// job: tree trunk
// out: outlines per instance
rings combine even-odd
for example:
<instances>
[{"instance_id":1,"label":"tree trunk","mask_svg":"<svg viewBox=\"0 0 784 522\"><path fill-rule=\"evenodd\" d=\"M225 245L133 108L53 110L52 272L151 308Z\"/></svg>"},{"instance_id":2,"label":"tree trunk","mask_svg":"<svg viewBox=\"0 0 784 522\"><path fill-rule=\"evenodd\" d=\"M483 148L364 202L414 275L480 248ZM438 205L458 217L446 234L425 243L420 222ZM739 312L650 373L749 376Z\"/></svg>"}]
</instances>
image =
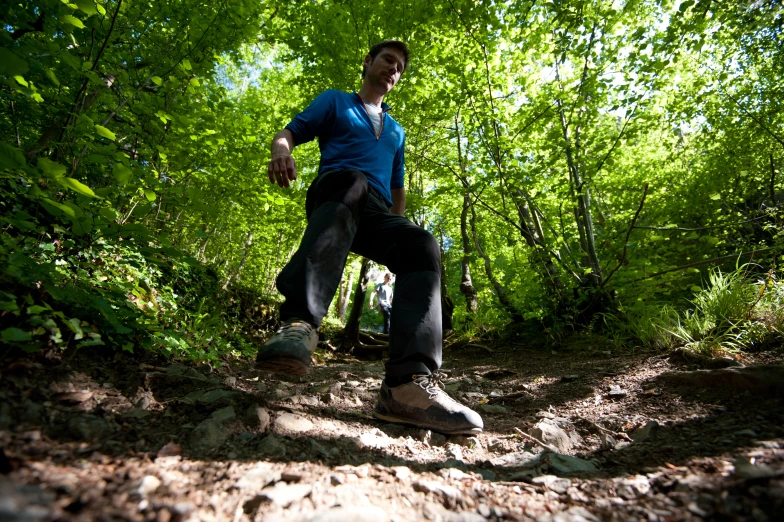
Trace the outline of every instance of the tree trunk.
<instances>
[{"instance_id":1,"label":"tree trunk","mask_svg":"<svg viewBox=\"0 0 784 522\"><path fill-rule=\"evenodd\" d=\"M474 245L480 257L484 260L485 272L492 285L499 300L504 309L509 313L514 323L521 323L525 320L522 315L515 307L509 298L507 293L500 283L495 277L492 270L492 264L489 257L482 249L477 236L475 222L476 218L472 207L472 215L470 222Z\"/></svg>"},{"instance_id":2,"label":"tree trunk","mask_svg":"<svg viewBox=\"0 0 784 522\"><path fill-rule=\"evenodd\" d=\"M450 331L453 330L453 319L454 303L448 293L446 269L446 254L443 247L444 239L442 230L441 232L441 242L440 246L441 252L441 279L440 283L441 287L441 299L442 321L442 332Z\"/></svg>"},{"instance_id":3,"label":"tree trunk","mask_svg":"<svg viewBox=\"0 0 784 522\"><path fill-rule=\"evenodd\" d=\"M470 264L471 246L471 242L468 231L468 213L470 205L470 196L467 190L464 194L461 216L461 234L463 249L463 255L461 259L461 276L460 291L465 297L468 315L472 315L476 312L478 305L478 296L472 282Z\"/></svg>"},{"instance_id":4,"label":"tree trunk","mask_svg":"<svg viewBox=\"0 0 784 522\"><path fill-rule=\"evenodd\" d=\"M558 97L556 104L558 108L560 124L564 142L564 148L570 179L570 188L573 195L576 199L577 206L575 210L575 216L581 240L581 247L587 259L591 272L589 277L590 285L597 288L601 286L602 280L602 273L594 238L594 230L591 213L590 189L584 182L578 160L580 156L579 126L575 132L574 144L570 134L569 123L566 118L564 103L562 99ZM563 87L561 82L557 58L555 68L556 78L562 91ZM593 34L589 46L589 49L593 43ZM585 81L585 73L582 80Z\"/></svg>"},{"instance_id":5,"label":"tree trunk","mask_svg":"<svg viewBox=\"0 0 784 522\"><path fill-rule=\"evenodd\" d=\"M349 300L349 292L353 285L354 272L350 272L347 281L345 280L341 282L341 286L339 292L337 315L340 320L344 322Z\"/></svg>"},{"instance_id":6,"label":"tree trunk","mask_svg":"<svg viewBox=\"0 0 784 522\"><path fill-rule=\"evenodd\" d=\"M369 272L370 264L370 260L363 257L362 259L359 277L354 294L353 303L351 311L344 330L347 337L358 344L359 342L359 325L365 302L365 298L370 278Z\"/></svg>"},{"instance_id":7,"label":"tree trunk","mask_svg":"<svg viewBox=\"0 0 784 522\"><path fill-rule=\"evenodd\" d=\"M252 244L253 234L253 229L251 229L248 234L245 244L245 249L243 255L239 264L236 268L228 277L225 283L221 289L225 291L229 285L232 280L237 277L244 266L246 262L250 252Z\"/></svg>"},{"instance_id":8,"label":"tree trunk","mask_svg":"<svg viewBox=\"0 0 784 522\"><path fill-rule=\"evenodd\" d=\"M549 291L553 293L559 303L562 298L562 293L565 287L562 281L544 240L544 234L539 215L532 203L529 195L519 189L514 190L520 200L516 201L523 236L526 242L533 250L533 262L542 276Z\"/></svg>"},{"instance_id":9,"label":"tree trunk","mask_svg":"<svg viewBox=\"0 0 784 522\"><path fill-rule=\"evenodd\" d=\"M461 214L461 235L463 251L463 255L461 259L461 276L460 291L465 297L468 316L472 316L476 311L478 306L478 296L472 282L470 265L471 245L471 241L468 231L468 213L470 205L470 191L466 188L463 199L463 204ZM458 158L461 172L465 177L467 170L466 161L463 156L459 123L459 110L455 117L455 128L457 139Z\"/></svg>"}]
</instances>

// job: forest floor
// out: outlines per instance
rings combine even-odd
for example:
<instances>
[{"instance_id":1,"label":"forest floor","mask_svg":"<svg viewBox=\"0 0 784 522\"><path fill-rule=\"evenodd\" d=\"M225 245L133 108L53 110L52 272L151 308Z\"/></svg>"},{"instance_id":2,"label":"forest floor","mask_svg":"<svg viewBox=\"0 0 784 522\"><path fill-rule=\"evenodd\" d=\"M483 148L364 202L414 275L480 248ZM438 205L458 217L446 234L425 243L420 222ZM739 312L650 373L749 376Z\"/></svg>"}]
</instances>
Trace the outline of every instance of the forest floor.
<instances>
[{"instance_id":1,"label":"forest floor","mask_svg":"<svg viewBox=\"0 0 784 522\"><path fill-rule=\"evenodd\" d=\"M585 337L556 353L523 345L453 347L445 352L446 389L484 415L485 431L475 437L451 436L376 421L371 415L383 370L381 360L363 360L335 352L319 358L308 378L259 377L250 360L228 360L216 367L86 351L68 359L53 354L0 362L0 520L267 521L463 521L506 520L569 521L602 520L779 520L784 507L784 370L781 351L752 354L740 360L747 366L699 371L692 361L661 355L620 353L595 338Z\"/></svg>"}]
</instances>

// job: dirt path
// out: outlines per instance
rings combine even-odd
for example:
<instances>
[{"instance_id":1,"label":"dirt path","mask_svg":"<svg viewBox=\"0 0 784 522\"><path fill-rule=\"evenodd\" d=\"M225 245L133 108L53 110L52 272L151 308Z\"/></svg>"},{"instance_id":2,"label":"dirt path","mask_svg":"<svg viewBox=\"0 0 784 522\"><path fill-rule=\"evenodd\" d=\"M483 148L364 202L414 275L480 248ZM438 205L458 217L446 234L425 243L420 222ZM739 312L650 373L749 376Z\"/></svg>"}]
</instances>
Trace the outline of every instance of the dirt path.
<instances>
[{"instance_id":1,"label":"dirt path","mask_svg":"<svg viewBox=\"0 0 784 522\"><path fill-rule=\"evenodd\" d=\"M693 370L662 357L614 355L607 347L554 354L507 345L491 353L477 348L448 353L446 389L482 412L487 429L477 437L454 437L378 422L371 415L382 374L382 363L337 355L316 367L308 379L259 379L247 361L232 361L217 369L156 361L141 362L84 353L72 360L36 357L0 363L0 520L112 520L321 521L648 520L776 520L784 508L784 407L778 386L715 385L661 377L671 370ZM763 354L745 363L766 363L781 371L780 355Z\"/></svg>"}]
</instances>

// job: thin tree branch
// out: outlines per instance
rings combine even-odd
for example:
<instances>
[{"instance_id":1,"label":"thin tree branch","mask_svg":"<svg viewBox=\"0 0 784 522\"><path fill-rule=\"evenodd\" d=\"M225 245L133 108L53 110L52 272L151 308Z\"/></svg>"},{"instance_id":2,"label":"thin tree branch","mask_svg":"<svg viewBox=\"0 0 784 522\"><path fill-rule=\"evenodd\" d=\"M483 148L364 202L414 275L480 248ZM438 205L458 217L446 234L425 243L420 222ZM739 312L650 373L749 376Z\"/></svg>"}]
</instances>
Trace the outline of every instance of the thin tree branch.
<instances>
[{"instance_id":1,"label":"thin tree branch","mask_svg":"<svg viewBox=\"0 0 784 522\"><path fill-rule=\"evenodd\" d=\"M730 98L739 108L739 109L756 123L764 130L776 141L781 145L784 146L784 140L777 135L772 131L763 123L752 114L744 108L740 102L730 94L726 90L723 86L719 83L724 95Z\"/></svg>"},{"instance_id":2,"label":"thin tree branch","mask_svg":"<svg viewBox=\"0 0 784 522\"><path fill-rule=\"evenodd\" d=\"M108 31L105 39L101 47L98 52L91 68L91 72L95 70L102 55L108 43L114 28L118 14L120 10L123 0L118 0L117 6L112 19L110 27Z\"/></svg>"},{"instance_id":3,"label":"thin tree branch","mask_svg":"<svg viewBox=\"0 0 784 522\"><path fill-rule=\"evenodd\" d=\"M606 154L602 159L597 165L593 173L594 176L600 172L603 166L614 150L618 144L620 140L624 134L628 124L631 120L636 110L639 105L639 100L635 105L632 111L629 115L625 120L624 124L620 132L616 138L613 144Z\"/></svg>"},{"instance_id":4,"label":"thin tree branch","mask_svg":"<svg viewBox=\"0 0 784 522\"><path fill-rule=\"evenodd\" d=\"M651 274L644 277L631 280L626 282L626 284L642 281L662 275L667 273L703 265L713 263L724 261L730 259L739 259L737 258L752 256L759 253L763 253L776 250L776 246L768 248L733 254L696 262Z\"/></svg>"},{"instance_id":5,"label":"thin tree branch","mask_svg":"<svg viewBox=\"0 0 784 522\"><path fill-rule=\"evenodd\" d=\"M484 207L499 217L504 221L515 228L522 233L523 229L518 224L508 217L496 210L481 199L479 195L472 190L467 180L451 166L438 162L422 154L413 151L412 154L428 161L440 167L447 169L453 173L461 182L475 197L478 202Z\"/></svg>"},{"instance_id":6,"label":"thin tree branch","mask_svg":"<svg viewBox=\"0 0 784 522\"><path fill-rule=\"evenodd\" d=\"M748 220L733 223L729 223L718 225L692 228L678 227L666 227L644 226L636 226L633 228L661 231L677 231L686 232L699 231L713 229L725 228L733 226L740 225L756 221L767 217L765 214Z\"/></svg>"},{"instance_id":7,"label":"thin tree branch","mask_svg":"<svg viewBox=\"0 0 784 522\"><path fill-rule=\"evenodd\" d=\"M644 189L643 194L636 212L632 219L626 234L624 245L621 257L617 265L604 279L600 285L600 288L605 286L612 277L620 268L623 264L626 258L628 243L631 234L634 229L634 226L643 208L645 200L647 196L649 186L646 182Z\"/></svg>"}]
</instances>

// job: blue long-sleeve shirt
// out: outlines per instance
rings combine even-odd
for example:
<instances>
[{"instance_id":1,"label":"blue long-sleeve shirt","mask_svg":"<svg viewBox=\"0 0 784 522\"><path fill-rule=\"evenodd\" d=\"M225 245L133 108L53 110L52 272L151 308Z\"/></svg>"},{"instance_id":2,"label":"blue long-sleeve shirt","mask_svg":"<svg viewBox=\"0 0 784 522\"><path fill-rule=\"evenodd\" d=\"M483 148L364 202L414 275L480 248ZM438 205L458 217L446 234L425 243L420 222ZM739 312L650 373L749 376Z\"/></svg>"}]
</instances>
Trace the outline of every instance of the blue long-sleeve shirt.
<instances>
[{"instance_id":1,"label":"blue long-sleeve shirt","mask_svg":"<svg viewBox=\"0 0 784 522\"><path fill-rule=\"evenodd\" d=\"M383 125L380 136L377 136L360 95L330 89L319 95L305 110L300 113L285 127L293 134L295 145L309 142L318 136L321 155L319 173L332 170L353 168L366 174L369 183L381 193L388 205L392 206L391 189L404 188L404 147L405 135L402 126L387 113L390 108L386 103L382 104Z\"/></svg>"}]
</instances>

